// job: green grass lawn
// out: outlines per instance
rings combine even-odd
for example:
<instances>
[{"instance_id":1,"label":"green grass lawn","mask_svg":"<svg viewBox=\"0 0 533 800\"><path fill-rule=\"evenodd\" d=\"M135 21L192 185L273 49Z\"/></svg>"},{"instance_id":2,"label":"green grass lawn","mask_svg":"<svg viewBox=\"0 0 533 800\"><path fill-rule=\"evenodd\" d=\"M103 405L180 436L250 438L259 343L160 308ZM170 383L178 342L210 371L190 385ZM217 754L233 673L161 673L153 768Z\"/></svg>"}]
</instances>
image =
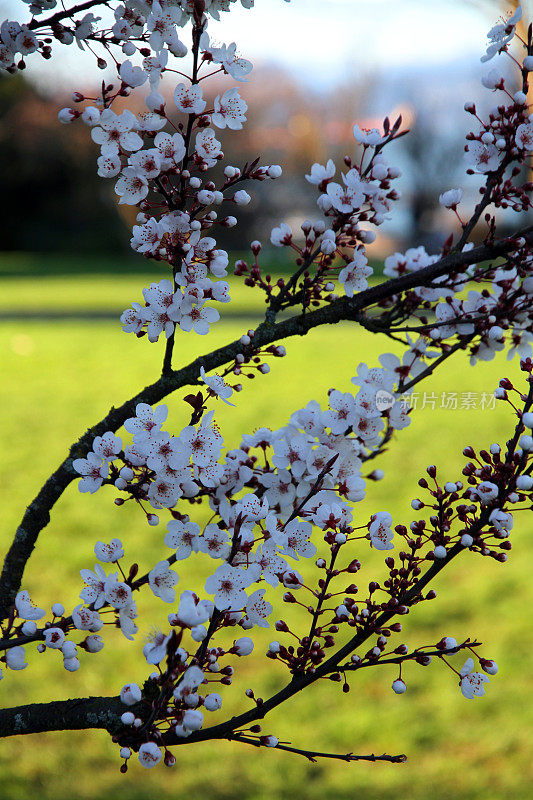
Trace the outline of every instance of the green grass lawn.
<instances>
[{"instance_id":1,"label":"green grass lawn","mask_svg":"<svg viewBox=\"0 0 533 800\"><path fill-rule=\"evenodd\" d=\"M530 734L533 712L530 696L533 640L529 614L533 598L530 563L533 552L528 518L516 519L511 556L505 566L472 555L458 560L437 581L438 598L407 616L400 640L412 645L435 642L444 634L461 639L472 634L485 643L484 655L498 661L501 672L489 683L486 698L465 701L452 675L442 664L406 668L407 694L396 697L389 688L397 673L390 667L360 672L346 696L336 684L323 682L276 710L264 723L264 730L298 746L342 752L408 753L407 765L323 763L314 765L297 756L224 743L208 743L177 749L177 767L146 772L134 764L126 777L119 774L115 747L102 732L58 733L0 741L0 796L1 800L113 798L117 800L188 796L212 800L273 798L407 800L503 800L527 797L533 776ZM0 323L2 364L0 432L1 550L7 546L26 505L65 454L68 444L108 411L157 377L164 347L123 334L118 323L18 321ZM501 375L518 376L518 364L500 361L472 368L458 355L420 390L435 394L435 402L414 413L412 426L400 433L378 465L386 471L385 481L369 484L368 499L356 509L364 521L372 510L390 510L396 522L410 522L410 500L418 494L417 481L428 463L436 463L444 480L458 479L463 464L462 447L468 443L476 447L506 440L514 422L505 407L482 410L440 408L441 393L458 392L459 404L465 393L490 394ZM323 403L328 387L348 388L358 362L376 363L379 353L390 350L389 343L344 324L312 331L307 337L287 341L288 357L274 362L271 374L248 382L233 408L220 404L215 413L228 447L238 446L241 434L261 425L276 427L285 423L290 412L315 397ZM60 601L71 610L82 587L78 569L94 566L93 542L119 535L126 547L126 559L139 561L141 569L168 555L161 528L149 528L131 507L115 508L112 491L82 496L72 484L54 509L51 524L42 533L23 583L41 607ZM126 680L142 682L148 672L140 651L152 622L164 625L169 607L149 595L139 596L140 632L132 644L111 629L103 652L97 656L84 655L79 673L66 673L54 651L41 656L29 650L30 667L23 673L10 673L0 685L4 705L96 694L116 694ZM63 300L54 307L124 307L139 296L146 275L125 274L123 279L92 275L2 280L0 307L53 307L59 292ZM235 682L224 695L224 715L249 707L242 690L252 685L257 695L268 696L287 680L283 671L262 657L263 647L257 646L257 655L238 662ZM241 334L248 324L221 320L208 339L184 333L177 338L176 367ZM200 586L205 567L199 555L178 566L180 590ZM383 561L364 546L356 554L366 563L356 582L363 587ZM184 426L187 418L180 391L167 399L173 426ZM259 317L261 302L253 302L254 291L235 287L236 302ZM289 617L286 608L272 615ZM266 630L263 643L275 637ZM461 655L452 660L461 667Z\"/></svg>"}]
</instances>

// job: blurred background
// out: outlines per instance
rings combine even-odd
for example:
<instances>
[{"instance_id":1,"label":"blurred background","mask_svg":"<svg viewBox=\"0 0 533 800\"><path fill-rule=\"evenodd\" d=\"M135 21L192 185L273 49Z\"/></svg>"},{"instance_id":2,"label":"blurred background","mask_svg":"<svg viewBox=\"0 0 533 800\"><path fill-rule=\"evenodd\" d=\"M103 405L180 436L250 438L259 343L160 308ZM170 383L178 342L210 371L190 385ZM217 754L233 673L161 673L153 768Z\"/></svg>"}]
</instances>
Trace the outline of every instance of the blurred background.
<instances>
[{"instance_id":1,"label":"blurred background","mask_svg":"<svg viewBox=\"0 0 533 800\"><path fill-rule=\"evenodd\" d=\"M533 638L528 611L533 600L529 567L533 553L528 520L517 520L513 551L506 566L472 558L438 580L438 599L407 619L405 641L412 645L476 635L501 668L483 699L468 702L461 696L453 677L439 664L407 670L408 694L397 698L389 688L395 674L364 675L345 696L335 686L321 685L277 711L263 729L297 745L342 752L407 752L407 765L309 764L298 757L217 743L181 748L176 769L119 774L115 748L101 733L54 734L0 742L0 799L95 797L136 800L185 792L202 800L283 798L393 800L400 796L497 800L529 796L533 776L530 734L533 712L530 694ZM162 347L123 334L117 318L150 280L165 278L164 265L152 264L129 250L131 216L117 205L112 184L95 176L96 149L84 124L59 125L56 111L69 104L73 90L94 94L95 66L79 49L58 47L51 62L32 60L18 77L0 77L0 154L2 238L0 244L0 403L0 494L3 512L0 551L7 546L26 505L79 432L158 375ZM453 228L452 214L439 208L438 193L462 184L466 214L476 204L479 181L464 176L463 147L471 118L462 111L465 100L475 99L481 114L496 102L479 80L492 66L508 70L508 58L480 65L487 29L514 5L488 0L345 0L257 0L254 12L235 8L210 28L215 41L236 41L255 69L241 91L250 108L244 131L222 137L224 153L235 164L257 157L284 166L283 179L253 186L253 202L239 213L239 227L217 238L235 260L256 237L266 244L263 261L274 275L289 267L268 245L270 227L284 219L294 227L316 214L315 196L303 177L313 162L354 152L352 125L380 127L383 117L401 115L413 132L389 148L389 160L402 168L402 200L368 252L378 275L386 254L422 243L433 253ZM371 486L361 514L387 508L398 522L408 523L417 480L431 459L445 480L459 479L465 443L478 447L507 439L513 421L507 410L486 405L500 375L518 376L517 364L498 360L472 370L460 354L422 388L414 421L383 458L386 480ZM237 446L241 434L261 425L277 427L312 397L322 401L331 385L347 391L358 362L374 363L389 344L342 324L288 344L288 356L265 377L248 385L237 410L217 407L217 418L229 446ZM148 565L162 556L162 531L146 527L133 510L114 508L111 496L80 497L73 485L60 501L31 561L25 584L41 607L59 600L72 609L81 588L77 570L93 566L93 542L119 535L132 559ZM79 674L64 673L53 653L30 655L29 673L10 673L0 686L6 704L117 692L125 681L145 678L140 649L113 632L101 656L86 656ZM233 339L261 319L262 299L232 278L232 302L206 344L212 348ZM242 678L229 691L224 714L244 709L242 687L253 686L259 696L274 692L285 676L260 657L238 664ZM177 366L204 352L206 340L183 334L176 349ZM193 559L178 588L195 588L202 581L202 566ZM164 627L167 610L152 598L141 598L141 608ZM27 5L13 0L0 3L2 17L27 16ZM185 425L179 393L170 399L170 415L176 427ZM448 394L457 393L458 407L445 407ZM213 95L231 85L227 78L213 87ZM368 579L380 561L370 553ZM501 218L502 231L517 220ZM141 626L138 642L150 632Z\"/></svg>"}]
</instances>

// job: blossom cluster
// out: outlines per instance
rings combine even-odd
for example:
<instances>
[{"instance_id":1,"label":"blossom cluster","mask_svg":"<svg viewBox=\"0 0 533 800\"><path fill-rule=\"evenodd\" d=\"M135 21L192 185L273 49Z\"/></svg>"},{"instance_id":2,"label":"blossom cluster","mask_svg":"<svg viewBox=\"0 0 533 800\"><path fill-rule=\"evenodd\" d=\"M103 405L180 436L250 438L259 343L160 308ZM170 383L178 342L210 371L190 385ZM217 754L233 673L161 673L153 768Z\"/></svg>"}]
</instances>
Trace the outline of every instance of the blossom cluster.
<instances>
[{"instance_id":1,"label":"blossom cluster","mask_svg":"<svg viewBox=\"0 0 533 800\"><path fill-rule=\"evenodd\" d=\"M370 287L369 246L401 195L392 184L401 174L384 153L404 133L401 119L383 121L383 130L353 127L356 154L347 154L341 171L332 159L312 165L305 177L317 195L318 218L301 222L301 236L283 221L270 232L270 243L294 251L297 269L288 281L261 277L261 242L250 243L254 264L238 261L234 273L267 293L267 322L229 346L223 373L212 373L209 358L199 359L191 383L202 383L202 391L186 396L188 423L175 433L165 429L168 406L138 402L123 421L126 434L105 428L68 464L83 494L113 486L116 507L134 502L161 543L161 557L141 576L137 560L128 565L122 539L95 543L95 568L82 568L79 601L68 615L59 601L47 612L32 603L28 589L19 590L0 638L1 661L11 670L26 669L26 646L35 644L37 651L57 650L68 673L79 669L81 652L98 653L103 646L106 622L132 641L139 631L137 598L144 587L170 607L167 631L155 631L141 649L151 672L142 687L130 681L119 692L124 709L116 738L125 770L134 750L143 767L176 763L168 747L204 729L204 713L222 709L223 687L232 684L240 659L254 652L253 628L275 628L276 634L263 656L284 666L299 689L324 676L349 691L348 677L362 667L383 663L400 667L391 689L401 695L408 689L401 669L409 660L426 667L434 657L452 670L466 699L481 696L498 665L478 655L479 642L450 637L414 650L395 640L411 607L436 596L422 591L429 579L460 554L468 552L505 562L516 512L530 504L533 487L533 364L531 360L533 269L529 231L497 240L497 211L528 211L533 184L522 181L522 171L533 148L533 121L527 100L528 73L533 70L533 44L526 42L527 56L516 61L523 90L510 93L504 77L494 68L482 81L502 101L482 120L471 102L465 107L480 127L466 136L467 173L483 176L482 199L468 222L462 219L463 190L452 187L439 198L461 227L435 255L418 246L385 258L384 274L392 281ZM12 72L24 67L24 57L36 51L49 58L53 41L118 52L116 85L103 83L98 96L73 95L74 106L58 112L62 124L82 119L99 149L98 175L114 180L119 202L139 209L130 244L137 253L168 266L167 276L153 282L121 317L123 330L155 342L166 337L163 378L172 373L172 350L177 330L207 335L220 314L210 303L230 303L229 254L216 245L216 226L235 227L238 210L252 199L241 183L279 179L282 167L262 164L223 165L223 137L244 127L248 105L235 85L211 99L202 81L219 72L241 84L247 80L253 65L237 54L236 43L215 45L208 34L208 16L216 18L235 0L128 0L108 3L115 19L110 23L86 11L86 4L41 20L42 14L55 8L55 0L30 0L31 23L4 22L0 29L0 65ZM460 479L442 482L434 464L418 482L423 494L410 502L417 518L399 525L386 510L364 515L356 505L366 497L367 481L382 480L384 472L367 466L412 419L404 397L455 350L470 350L471 362L491 359L508 341L510 356L518 352L528 389L525 393L503 378L493 396L511 406L517 425L504 450L496 443L478 453L465 447L466 464ZM400 340L404 352L381 354L378 367L359 363L351 392L331 388L326 409L313 399L276 431L264 425L242 436L239 446L228 450L208 404L216 398L226 402L244 387L232 380L269 372L265 356L284 357L286 348L262 337L280 311L297 308L304 333L312 307L361 324ZM274 748L278 737L244 726L263 717L260 700L248 689L257 716L233 717L230 737ZM510 50L521 10L491 30L485 61ZM192 70L166 94L162 79L189 50L179 37L192 24ZM387 576L370 580L367 593L352 582L372 550L383 554ZM209 573L201 591L176 590L188 559L202 559ZM123 106L135 89L146 91L142 114ZM487 227L481 247L475 248L471 234L482 214ZM465 650L465 665L457 671L446 658ZM279 618L281 603L296 607L288 619ZM294 627L298 611L304 626Z\"/></svg>"}]
</instances>

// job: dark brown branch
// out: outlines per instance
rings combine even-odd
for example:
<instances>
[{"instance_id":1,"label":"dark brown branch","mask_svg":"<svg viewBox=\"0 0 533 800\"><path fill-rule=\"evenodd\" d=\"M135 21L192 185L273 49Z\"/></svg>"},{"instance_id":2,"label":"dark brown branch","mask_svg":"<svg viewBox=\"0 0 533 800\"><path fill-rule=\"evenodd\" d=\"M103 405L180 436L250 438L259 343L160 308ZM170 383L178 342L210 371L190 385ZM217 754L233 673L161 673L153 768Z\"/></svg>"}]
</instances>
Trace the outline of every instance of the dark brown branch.
<instances>
[{"instance_id":1,"label":"dark brown branch","mask_svg":"<svg viewBox=\"0 0 533 800\"><path fill-rule=\"evenodd\" d=\"M416 659L421 656L430 656L441 657L445 655L452 655L457 653L464 649L479 646L480 642L467 639L453 648L437 650L425 650L419 649L403 655L394 656L373 661L366 661L358 664L350 663L336 667L332 672L353 672L365 668L373 666L394 665L400 665L407 661Z\"/></svg>"},{"instance_id":2,"label":"dark brown branch","mask_svg":"<svg viewBox=\"0 0 533 800\"><path fill-rule=\"evenodd\" d=\"M0 709L0 738L17 735L64 730L103 729L114 735L123 727L120 718L126 709L118 697L90 697L81 699L72 699L40 704L31 704L8 709ZM133 711L138 714L136 706Z\"/></svg>"},{"instance_id":3,"label":"dark brown branch","mask_svg":"<svg viewBox=\"0 0 533 800\"><path fill-rule=\"evenodd\" d=\"M47 18L41 19L35 16L27 26L30 30L33 30L53 26L62 21L63 19L70 18L75 14L85 11L96 6L108 6L108 3L103 0L87 0L86 2L76 5L69 9L63 10L54 14Z\"/></svg>"},{"instance_id":4,"label":"dark brown branch","mask_svg":"<svg viewBox=\"0 0 533 800\"><path fill-rule=\"evenodd\" d=\"M195 23L193 26L192 35L193 74L191 80L192 85L198 84L198 70L199 48L200 39L203 27ZM162 368L162 372L163 376L171 374L172 370L172 359L175 341L175 329L166 342ZM187 128L184 139L185 154L181 164L181 171L186 169L190 155L189 148L195 119L195 115L191 114L188 120ZM165 190L160 179L157 179L157 183L162 193L166 200L168 208L171 210L178 208L183 209L185 202L185 194L183 194L177 207L170 195ZM174 291L177 290L176 276L178 268L178 264L173 264L172 269L173 275Z\"/></svg>"},{"instance_id":5,"label":"dark brown branch","mask_svg":"<svg viewBox=\"0 0 533 800\"><path fill-rule=\"evenodd\" d=\"M274 749L281 750L301 755L305 757L312 762L316 762L318 758L326 758L340 760L348 762L361 761L371 761L369 762L383 761L393 763L405 763L407 760L407 756L403 754L395 755L389 755L385 754L379 755L372 754L368 755L356 755L351 753L347 754L326 753L317 751L306 750L278 743ZM229 740L249 744L256 747L264 747L260 740L251 738L237 734L233 736L228 737Z\"/></svg>"},{"instance_id":6,"label":"dark brown branch","mask_svg":"<svg viewBox=\"0 0 533 800\"><path fill-rule=\"evenodd\" d=\"M465 349L466 345L474 338L475 334L471 334L467 337L462 337L448 350L442 353L438 358L433 361L418 375L414 377L405 385L400 384L398 387L398 392L403 393L408 391L421 381L433 373L438 366L445 361L460 349Z\"/></svg>"},{"instance_id":7,"label":"dark brown branch","mask_svg":"<svg viewBox=\"0 0 533 800\"><path fill-rule=\"evenodd\" d=\"M360 631L356 634L340 649L311 673L295 675L290 682L278 692L259 705L225 722L194 733L184 741L172 732L165 734L163 739L166 745L174 745L186 742L191 743L208 739L226 739L240 728L245 727L263 718L271 711L317 680L326 676L336 669L341 662L386 624L397 612L397 605L383 612L376 620L371 628ZM405 594L398 598L398 605L410 606L420 595L423 588L459 553L465 549L458 543L449 551L446 559L433 562L426 572Z\"/></svg>"},{"instance_id":8,"label":"dark brown branch","mask_svg":"<svg viewBox=\"0 0 533 800\"><path fill-rule=\"evenodd\" d=\"M127 418L134 415L136 405L141 402L155 404L180 387L197 384L201 366L210 371L234 360L236 355L242 351L242 344L237 340L197 359L185 367L163 376L118 408L112 408L105 418L91 428L71 446L68 456L46 482L26 511L5 559L0 581L0 621L8 617L20 585L25 565L33 550L39 533L50 521L50 511L69 484L77 476L72 467L72 460L87 455L95 436L119 429ZM275 323L263 322L255 331L254 346L258 348L292 336L304 335L313 328L325 324L335 324L343 320L357 321L362 310L382 300L389 299L409 289L429 285L437 278L451 271L460 270L470 264L499 257L516 248L515 238L506 238L489 245L483 245L464 253L452 253L426 268L371 287L352 298L344 297L322 308ZM516 236L532 236L533 226L517 232Z\"/></svg>"},{"instance_id":9,"label":"dark brown branch","mask_svg":"<svg viewBox=\"0 0 533 800\"><path fill-rule=\"evenodd\" d=\"M498 185L508 165L509 161L505 159L496 172L489 174L482 199L476 207L472 216L464 228L458 243L454 246L453 250L460 252L468 241L471 233L477 224L483 212L488 206L492 199L492 191L494 187Z\"/></svg>"},{"instance_id":10,"label":"dark brown branch","mask_svg":"<svg viewBox=\"0 0 533 800\"><path fill-rule=\"evenodd\" d=\"M360 631L312 673L294 675L288 684L261 704L224 722L196 732L186 739L176 736L172 730L162 736L164 745L181 745L216 739L231 739L237 730L264 718L269 712L311 684L339 669L340 663L386 624L397 612L398 605L410 606L419 598L422 591L444 567L450 563L465 548L459 543L448 551L447 558L434 562L412 587L397 599L397 604L382 612L367 629ZM121 727L127 737L127 731L121 726L120 717L125 708L116 697L105 698L99 697L54 702L45 704L35 704L0 710L0 737L18 734L26 734L51 730L102 728L116 733ZM485 511L475 526L481 529L486 523L490 512ZM140 704L132 709L139 717L144 707Z\"/></svg>"},{"instance_id":11,"label":"dark brown branch","mask_svg":"<svg viewBox=\"0 0 533 800\"><path fill-rule=\"evenodd\" d=\"M115 697L98 697L29 705L0 710L0 737L5 736L55 730L71 730L95 728L102 728L115 733L121 728L120 718L126 707ZM261 704L224 722L196 732L186 739L177 737L174 732L164 733L163 740L166 745L178 745L216 739L229 739L239 729L262 719L272 710L317 680L335 671L342 660L359 647L380 628L384 626L397 611L396 607L381 613L371 628L359 632L345 645L312 673L295 675L288 684ZM422 589L464 548L459 544L450 550L447 559L435 561L422 577L398 600L398 604L409 605L419 596ZM131 709L140 717L137 706ZM145 708L139 703L139 709Z\"/></svg>"}]
</instances>

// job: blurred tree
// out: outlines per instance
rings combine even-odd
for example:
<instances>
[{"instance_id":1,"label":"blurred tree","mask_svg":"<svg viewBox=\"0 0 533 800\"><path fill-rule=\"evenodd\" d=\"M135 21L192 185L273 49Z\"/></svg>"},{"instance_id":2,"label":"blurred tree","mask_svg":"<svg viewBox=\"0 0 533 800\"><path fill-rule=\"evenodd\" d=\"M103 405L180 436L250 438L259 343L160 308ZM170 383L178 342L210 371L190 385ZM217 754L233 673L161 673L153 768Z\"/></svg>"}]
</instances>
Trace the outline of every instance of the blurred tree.
<instances>
[{"instance_id":1,"label":"blurred tree","mask_svg":"<svg viewBox=\"0 0 533 800\"><path fill-rule=\"evenodd\" d=\"M410 134L402 140L402 153L405 158L409 180L410 218L411 229L408 238L419 245L423 245L432 252L436 247L441 246L445 237L439 231L436 215L439 209L439 194L450 188L458 176L457 164L462 168L462 142L450 131L448 136L442 129L439 121L431 112L420 109L412 126Z\"/></svg>"},{"instance_id":2,"label":"blurred tree","mask_svg":"<svg viewBox=\"0 0 533 800\"><path fill-rule=\"evenodd\" d=\"M85 126L61 126L57 120L57 110L60 106L60 100L46 100L22 76L0 78L0 169L4 189L0 201L0 212L2 220L1 250L93 252L128 252L128 232L118 223L112 184L103 182L95 173L95 152Z\"/></svg>"}]
</instances>

